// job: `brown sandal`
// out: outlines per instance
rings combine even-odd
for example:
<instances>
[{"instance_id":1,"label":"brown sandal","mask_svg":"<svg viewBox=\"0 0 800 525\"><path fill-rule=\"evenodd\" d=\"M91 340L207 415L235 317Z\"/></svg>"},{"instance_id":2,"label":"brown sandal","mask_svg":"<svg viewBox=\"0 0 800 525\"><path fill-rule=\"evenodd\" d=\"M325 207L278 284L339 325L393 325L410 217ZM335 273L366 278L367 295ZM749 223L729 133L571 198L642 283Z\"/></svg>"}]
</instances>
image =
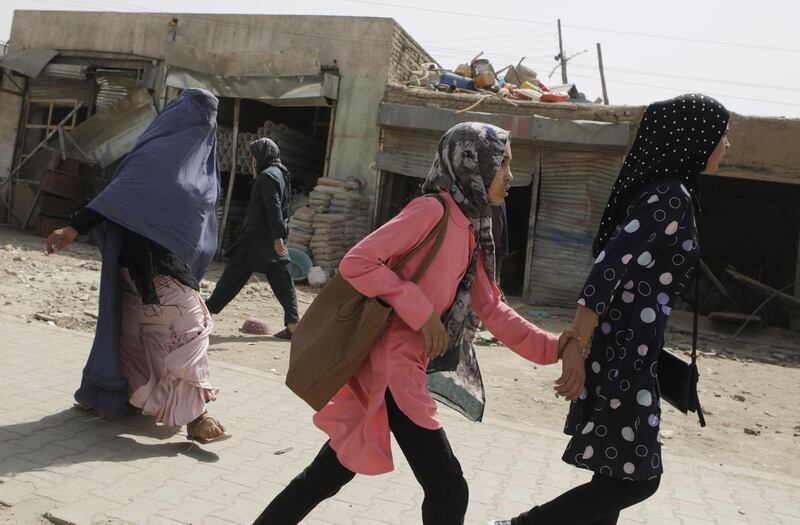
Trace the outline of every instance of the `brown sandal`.
<instances>
[{"instance_id":1,"label":"brown sandal","mask_svg":"<svg viewBox=\"0 0 800 525\"><path fill-rule=\"evenodd\" d=\"M226 432L220 421L204 412L203 414L193 421L187 424L187 439L191 441L197 441L203 444L220 441L233 437ZM216 425L222 431L221 435L215 437L209 438L197 436L197 430L208 421Z\"/></svg>"},{"instance_id":2,"label":"brown sandal","mask_svg":"<svg viewBox=\"0 0 800 525\"><path fill-rule=\"evenodd\" d=\"M293 332L292 332L287 328L285 328L285 329L275 334L274 335L275 338L286 340L291 340L292 338Z\"/></svg>"},{"instance_id":3,"label":"brown sandal","mask_svg":"<svg viewBox=\"0 0 800 525\"><path fill-rule=\"evenodd\" d=\"M79 402L75 401L73 404L73 408L86 412L95 416L99 418L111 419L110 416L101 413L95 409L87 405L85 405Z\"/></svg>"}]
</instances>

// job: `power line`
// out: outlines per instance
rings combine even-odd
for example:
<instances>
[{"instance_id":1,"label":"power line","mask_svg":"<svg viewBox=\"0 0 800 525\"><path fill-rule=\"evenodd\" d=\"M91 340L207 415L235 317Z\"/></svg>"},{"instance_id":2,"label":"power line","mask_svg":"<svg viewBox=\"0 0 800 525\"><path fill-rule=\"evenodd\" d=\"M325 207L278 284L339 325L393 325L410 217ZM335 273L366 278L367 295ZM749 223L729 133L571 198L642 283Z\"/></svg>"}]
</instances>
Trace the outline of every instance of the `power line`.
<instances>
[{"instance_id":1,"label":"power line","mask_svg":"<svg viewBox=\"0 0 800 525\"><path fill-rule=\"evenodd\" d=\"M757 98L745 97L720 93L703 91L703 93L709 95L726 99L734 99L771 104L796 107L800 107L800 103L794 103ZM679 91L683 92L681 88L677 88L668 86L651 84L617 80L611 80L607 79L608 83L615 83L652 88L673 91ZM599 77L595 77L586 75L572 75L581 78L599 81Z\"/></svg>"},{"instance_id":2,"label":"power line","mask_svg":"<svg viewBox=\"0 0 800 525\"><path fill-rule=\"evenodd\" d=\"M609 70L648 76L711 82L784 91L798 92L800 89L736 81L730 81L663 73L659 73L620 68L605 68ZM467 16L554 26L552 23L512 18L487 16L428 8L421 8L364 0L342 0L347 2L369 4ZM391 45L391 41L315 33L268 28L273 33L313 37L332 40ZM81 2L66 0L57 1L47 0L30 0L34 2L61 6L68 5L84 7L120 7L142 11L143 7L125 3L99 0L89 0ZM193 20L204 20L216 25L227 25L261 29L265 29L263 25L239 22L222 18L192 14L186 14ZM435 53L463 58L462 54L469 55L475 51L450 48L437 48L431 45L430 49L440 49ZM729 95L714 95L753 101L758 101L771 104L798 106L799 104ZM662 89L670 89L659 85L613 80L618 83ZM486 52L492 56L515 60L519 56ZM527 58L527 62L552 65L552 62ZM664 35L647 35L682 40L688 40L678 37L668 37ZM163 14L172 15L172 12L154 11L154 14ZM564 26L580 29L601 29L575 26ZM799 50L776 48L768 48L794 52ZM722 42L708 41L708 43L726 44ZM596 80L596 77L582 77ZM618 32L613 30L602 30L610 32ZM752 46L742 44L743 48ZM218 15L224 17L231 15Z\"/></svg>"},{"instance_id":3,"label":"power line","mask_svg":"<svg viewBox=\"0 0 800 525\"><path fill-rule=\"evenodd\" d=\"M476 55L475 51L454 48L434 46L426 46L426 49L435 52L445 52L456 53L470 57ZM498 53L490 51L486 51L483 53L487 56L510 60L518 60L525 54L514 55ZM544 58L546 55L540 55L538 56ZM549 53L546 57L552 57ZM532 49L531 51L536 51L536 49Z\"/></svg>"},{"instance_id":4,"label":"power line","mask_svg":"<svg viewBox=\"0 0 800 525\"><path fill-rule=\"evenodd\" d=\"M574 29L641 37L726 46L793 53L800 53L800 49L725 41L687 37L682 37L671 35L638 32L587 26L564 24L564 26ZM556 25L551 22L511 17L504 17L482 14L440 9L410 6L385 2L379 2L372 0L340 0L344 2L385 7L390 7L425 12L454 15L491 20L550 26ZM93 2L93 5L103 7L113 6L141 11L149 8L118 2ZM77 5L85 7L91 5L86 3L72 3L64 1L60 2L44 0L29 0L35 2L56 5ZM243 26L251 25L227 21L217 21L217 23L226 23ZM168 12L156 10L155 12L167 14ZM196 18L204 18L199 15L195 15Z\"/></svg>"},{"instance_id":5,"label":"power line","mask_svg":"<svg viewBox=\"0 0 800 525\"><path fill-rule=\"evenodd\" d=\"M664 73L625 68L608 67L606 66L604 70L636 75L666 78L680 80L688 80L740 86L791 92L800 92L800 88L787 87L783 86L756 83L733 80L705 77ZM599 67L593 65L584 66L598 71Z\"/></svg>"},{"instance_id":6,"label":"power line","mask_svg":"<svg viewBox=\"0 0 800 525\"><path fill-rule=\"evenodd\" d=\"M791 87L772 84L765 84L718 78L675 74L626 68L611 67L605 66L605 70L642 76L646 76L679 80L687 80L740 86L753 88L800 93L800 88ZM549 67L554 65L552 61L535 60L538 58L548 58L549 54L547 57L542 56L536 57L529 57L526 61ZM445 50L462 53L467 55L471 52L464 50L452 48L442 48L434 46L430 46L430 50ZM510 55L498 54L487 52L487 54L501 58L514 59L517 55ZM583 66L595 70L599 70L598 66L587 64Z\"/></svg>"},{"instance_id":7,"label":"power line","mask_svg":"<svg viewBox=\"0 0 800 525\"><path fill-rule=\"evenodd\" d=\"M490 41L494 42L498 40L525 40L536 43L540 43L548 41L552 41L555 39L555 35L540 35L537 37L532 37L522 34L503 34L505 35L458 37L454 38L436 39L421 39L422 41L431 43L450 42L473 41L479 41L483 42Z\"/></svg>"},{"instance_id":8,"label":"power line","mask_svg":"<svg viewBox=\"0 0 800 525\"><path fill-rule=\"evenodd\" d=\"M772 51L776 51L792 53L800 53L800 49L769 46L728 41L723 41L650 33L628 31L587 26L568 25L563 26L574 29L632 36L708 44ZM410 6L385 2L379 2L372 0L340 0L345 2L386 7L391 7L432 13L453 15L499 21L551 26L556 25L551 22L513 17L505 17L458 11Z\"/></svg>"}]
</instances>

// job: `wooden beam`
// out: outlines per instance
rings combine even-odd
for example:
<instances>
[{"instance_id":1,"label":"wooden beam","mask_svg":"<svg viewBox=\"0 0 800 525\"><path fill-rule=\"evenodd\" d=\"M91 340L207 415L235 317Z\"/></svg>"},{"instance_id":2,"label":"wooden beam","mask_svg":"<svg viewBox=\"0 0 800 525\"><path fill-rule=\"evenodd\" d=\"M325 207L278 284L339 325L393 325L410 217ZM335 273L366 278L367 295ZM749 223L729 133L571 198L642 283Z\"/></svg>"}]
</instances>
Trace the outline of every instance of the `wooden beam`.
<instances>
[{"instance_id":1,"label":"wooden beam","mask_svg":"<svg viewBox=\"0 0 800 525\"><path fill-rule=\"evenodd\" d=\"M333 100L330 110L328 129L328 133L326 143L326 147L323 173L323 177L329 177L330 163L334 137L335 121L337 109L337 100Z\"/></svg>"},{"instance_id":2,"label":"wooden beam","mask_svg":"<svg viewBox=\"0 0 800 525\"><path fill-rule=\"evenodd\" d=\"M737 302L735 301L726 288L722 283L713 273L706 263L701 259L700 264L703 271L712 283L720 292L723 296L729 300L731 304L741 311L741 308Z\"/></svg>"},{"instance_id":3,"label":"wooden beam","mask_svg":"<svg viewBox=\"0 0 800 525\"><path fill-rule=\"evenodd\" d=\"M796 261L795 279L794 288L794 297L800 299L800 239L798 239L798 253ZM790 320L790 328L793 330L800 331L800 312L796 312L794 316Z\"/></svg>"},{"instance_id":4,"label":"wooden beam","mask_svg":"<svg viewBox=\"0 0 800 525\"><path fill-rule=\"evenodd\" d=\"M703 174L703 176L729 178L770 183L778 183L800 185L800 174L795 171L782 170L778 171L767 171L756 169L749 170L745 168L733 170L726 170L724 166L717 172L713 174Z\"/></svg>"},{"instance_id":5,"label":"wooden beam","mask_svg":"<svg viewBox=\"0 0 800 525\"><path fill-rule=\"evenodd\" d=\"M738 325L742 325L742 323L753 323L761 327L765 327L766 323L761 316L727 312L710 312L707 317L712 321L717 322Z\"/></svg>"},{"instance_id":6,"label":"wooden beam","mask_svg":"<svg viewBox=\"0 0 800 525\"><path fill-rule=\"evenodd\" d=\"M775 295L785 303L794 307L800 309L800 298L790 295L745 275L739 273L728 267L727 273L742 283L749 287L766 295Z\"/></svg>"},{"instance_id":7,"label":"wooden beam","mask_svg":"<svg viewBox=\"0 0 800 525\"><path fill-rule=\"evenodd\" d=\"M423 179L427 177L430 161L426 161L422 165L422 161L416 162L412 159L408 157L404 158L390 151L380 151L378 158L378 165L379 169L411 177L419 178ZM520 187L529 185L531 182L531 176L524 172L520 173L512 165L512 172L514 172L514 178L511 185L513 187ZM531 147L528 143L524 147Z\"/></svg>"},{"instance_id":8,"label":"wooden beam","mask_svg":"<svg viewBox=\"0 0 800 525\"><path fill-rule=\"evenodd\" d=\"M389 103L382 103L379 109L378 122L380 126L435 131L446 131L458 123L474 121L492 124L510 131L512 139L545 144L556 144L587 147L599 149L623 150L627 148L630 137L630 123L612 123L563 119L553 119L535 115L515 115L473 112L458 113L454 110Z\"/></svg>"},{"instance_id":9,"label":"wooden beam","mask_svg":"<svg viewBox=\"0 0 800 525\"><path fill-rule=\"evenodd\" d=\"M237 148L239 123L240 105L241 99L237 98L234 101L234 110L232 134L231 165L228 187L226 194L222 220L219 235L217 250L217 256L221 261L222 255L222 248L227 221L235 183L237 160Z\"/></svg>"},{"instance_id":10,"label":"wooden beam","mask_svg":"<svg viewBox=\"0 0 800 525\"><path fill-rule=\"evenodd\" d=\"M542 156L541 151L537 151L532 180L531 203L530 207L528 231L526 245L526 254L524 267L523 284L523 299L527 300L530 294L532 263L533 265L535 232L538 210L539 193L541 178L541 164Z\"/></svg>"}]
</instances>

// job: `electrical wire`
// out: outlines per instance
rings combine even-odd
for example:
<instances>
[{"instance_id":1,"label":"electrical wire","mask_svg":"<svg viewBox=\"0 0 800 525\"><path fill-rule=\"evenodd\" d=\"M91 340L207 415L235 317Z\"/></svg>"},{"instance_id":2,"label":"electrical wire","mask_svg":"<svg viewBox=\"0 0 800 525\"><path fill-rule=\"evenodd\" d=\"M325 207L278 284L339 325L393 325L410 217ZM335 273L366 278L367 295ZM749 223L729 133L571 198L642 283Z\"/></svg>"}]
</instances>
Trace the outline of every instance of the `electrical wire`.
<instances>
[{"instance_id":1,"label":"electrical wire","mask_svg":"<svg viewBox=\"0 0 800 525\"><path fill-rule=\"evenodd\" d=\"M800 92L798 88L775 86L737 81L730 81L664 73L658 73L622 68L607 67L606 71L615 71L638 75L718 83L793 92ZM505 17L497 17L437 9L406 6L370 0L340 0L347 2L408 9L429 12L443 13L508 21L531 23L552 26L552 23ZM391 45L391 41L338 35L329 35L282 29L268 28L273 33L312 37L336 41L346 41L387 46ZM141 11L143 7L121 2L98 0L84 0L80 1L64 0L30 0L34 2L61 6L68 5L83 7L109 7L124 8ZM220 15L216 16L189 14L193 20L204 20L214 25L227 25L252 28L264 29L263 25L240 22L223 18L231 15ZM430 46L431 51L435 54L455 57L472 56L473 51L442 47ZM799 104L763 99L758 99L738 96L709 93L711 95L785 106L800 106ZM672 89L667 86L616 80L610 82L662 89ZM510 60L517 60L522 55L514 55L486 52L487 55ZM688 39L663 35L649 35L633 33L631 34L698 42L698 39ZM743 44L735 44L741 47L749 47L796 52L800 51L766 46L750 46ZM527 58L528 62L542 65L551 66L554 62ZM597 77L575 75L579 78L598 80ZM154 14L166 14L171 15L175 13L156 10ZM714 41L703 41L707 43L726 44L733 44ZM566 26L583 29L603 29L574 26ZM625 34L630 33L613 30L602 30Z\"/></svg>"},{"instance_id":2,"label":"electrical wire","mask_svg":"<svg viewBox=\"0 0 800 525\"><path fill-rule=\"evenodd\" d=\"M735 99L760 103L778 105L796 107L800 107L800 103L793 103L781 101L769 100L771 99L745 97L727 94L713 92L703 91L704 94L726 99ZM621 84L658 89L684 92L681 88L668 86L634 82L606 78L606 82L609 87L612 84ZM600 81L599 77L588 76L584 75L570 74L570 76Z\"/></svg>"},{"instance_id":3,"label":"electrical wire","mask_svg":"<svg viewBox=\"0 0 800 525\"><path fill-rule=\"evenodd\" d=\"M754 49L766 51L777 51L791 53L800 53L800 49L742 43L738 42L703 39L662 34L638 32L579 25L561 24L566 28L631 36L679 41ZM504 17L482 13L472 13L459 11L411 6L386 2L379 2L372 0L340 0L344 2L385 7L389 7L441 14L453 15L499 21L522 23L535 25L556 26L551 22L513 17Z\"/></svg>"}]
</instances>

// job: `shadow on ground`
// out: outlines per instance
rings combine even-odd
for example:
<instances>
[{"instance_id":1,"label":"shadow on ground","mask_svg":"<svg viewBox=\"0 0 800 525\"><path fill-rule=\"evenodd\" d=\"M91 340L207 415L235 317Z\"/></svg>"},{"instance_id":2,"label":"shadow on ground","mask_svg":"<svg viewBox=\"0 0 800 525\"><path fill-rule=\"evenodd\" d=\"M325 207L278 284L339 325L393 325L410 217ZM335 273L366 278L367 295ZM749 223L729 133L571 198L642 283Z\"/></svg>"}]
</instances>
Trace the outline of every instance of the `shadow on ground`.
<instances>
[{"instance_id":1,"label":"shadow on ground","mask_svg":"<svg viewBox=\"0 0 800 525\"><path fill-rule=\"evenodd\" d=\"M29 471L44 470L50 467L104 461L124 463L141 459L160 457L173 457L183 455L204 463L212 463L219 460L218 455L184 439L182 442L149 443L138 441L137 437L152 440L165 440L183 436L177 428L156 425L153 418L139 415L109 420L75 408L69 408L34 421L0 427L0 477Z\"/></svg>"}]
</instances>

